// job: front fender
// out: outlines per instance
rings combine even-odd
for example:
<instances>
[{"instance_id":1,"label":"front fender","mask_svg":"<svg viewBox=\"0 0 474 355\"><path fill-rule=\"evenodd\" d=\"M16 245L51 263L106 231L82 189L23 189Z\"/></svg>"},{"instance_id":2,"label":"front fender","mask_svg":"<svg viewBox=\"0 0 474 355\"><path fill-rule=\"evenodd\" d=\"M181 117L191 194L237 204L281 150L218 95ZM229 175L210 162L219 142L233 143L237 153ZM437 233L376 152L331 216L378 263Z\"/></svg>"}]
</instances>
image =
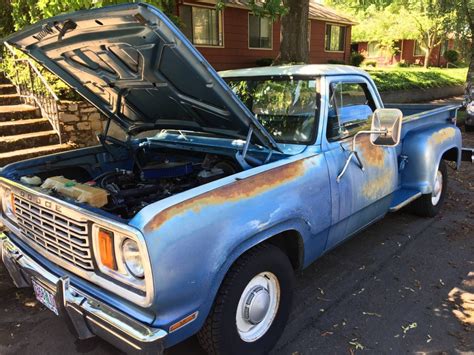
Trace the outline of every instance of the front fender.
<instances>
[{"instance_id":1,"label":"front fender","mask_svg":"<svg viewBox=\"0 0 474 355\"><path fill-rule=\"evenodd\" d=\"M409 132L403 141L402 154L408 157L407 163L401 174L401 180L402 188L413 189L417 190L425 194L431 193L433 188L434 178L439 165L440 161L445 153L453 148L457 149L456 163L458 167L461 159L461 132L456 126L445 124L438 124L430 127Z\"/></svg>"},{"instance_id":2,"label":"front fender","mask_svg":"<svg viewBox=\"0 0 474 355\"><path fill-rule=\"evenodd\" d=\"M249 170L174 196L166 205L163 200L142 210L130 223L144 232L152 265L155 293L154 310L156 314L154 326L169 329L170 325L195 311L199 312L198 318L178 331L171 333L166 342L166 346L170 346L197 332L201 327L211 308L216 294L228 270L238 257L250 248L275 235L288 230L296 231L301 236L305 254L304 263L323 252L331 219L331 203L326 162L323 154L288 159Z\"/></svg>"}]
</instances>

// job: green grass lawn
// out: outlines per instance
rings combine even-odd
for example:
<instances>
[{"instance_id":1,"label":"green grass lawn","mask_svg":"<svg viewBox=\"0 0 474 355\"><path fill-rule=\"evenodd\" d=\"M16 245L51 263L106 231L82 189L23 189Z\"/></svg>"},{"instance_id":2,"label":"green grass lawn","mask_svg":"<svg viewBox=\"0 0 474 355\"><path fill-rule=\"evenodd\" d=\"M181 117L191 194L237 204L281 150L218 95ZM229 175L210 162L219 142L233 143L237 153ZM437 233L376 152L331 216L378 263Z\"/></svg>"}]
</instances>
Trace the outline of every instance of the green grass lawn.
<instances>
[{"instance_id":1,"label":"green grass lawn","mask_svg":"<svg viewBox=\"0 0 474 355\"><path fill-rule=\"evenodd\" d=\"M465 83L467 72L467 68L454 68L450 69L438 68L431 68L427 69L421 68L364 68L371 76L380 91L387 91L420 88L425 88L449 86L461 85Z\"/></svg>"}]
</instances>

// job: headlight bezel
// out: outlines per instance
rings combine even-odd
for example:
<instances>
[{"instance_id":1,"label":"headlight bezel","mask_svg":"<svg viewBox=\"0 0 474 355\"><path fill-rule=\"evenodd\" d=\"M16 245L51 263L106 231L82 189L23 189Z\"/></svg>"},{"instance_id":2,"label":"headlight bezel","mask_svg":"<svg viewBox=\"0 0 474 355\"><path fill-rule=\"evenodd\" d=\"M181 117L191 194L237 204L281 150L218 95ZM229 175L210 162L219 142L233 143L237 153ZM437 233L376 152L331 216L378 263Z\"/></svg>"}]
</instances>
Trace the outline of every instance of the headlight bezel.
<instances>
[{"instance_id":1,"label":"headlight bezel","mask_svg":"<svg viewBox=\"0 0 474 355\"><path fill-rule=\"evenodd\" d=\"M99 271L125 285L130 286L140 291L145 292L147 289L147 283L152 282L151 277L151 269L147 252L142 240L135 234L127 230L118 228L115 226L95 223L92 228L93 247L94 257ZM138 278L131 273L124 261L122 246L126 239L130 239L136 243L138 247L144 271L144 277ZM98 235L100 230L110 231L113 235L114 257L115 257L116 269L112 269L106 266L101 262L100 249L98 243Z\"/></svg>"}]
</instances>

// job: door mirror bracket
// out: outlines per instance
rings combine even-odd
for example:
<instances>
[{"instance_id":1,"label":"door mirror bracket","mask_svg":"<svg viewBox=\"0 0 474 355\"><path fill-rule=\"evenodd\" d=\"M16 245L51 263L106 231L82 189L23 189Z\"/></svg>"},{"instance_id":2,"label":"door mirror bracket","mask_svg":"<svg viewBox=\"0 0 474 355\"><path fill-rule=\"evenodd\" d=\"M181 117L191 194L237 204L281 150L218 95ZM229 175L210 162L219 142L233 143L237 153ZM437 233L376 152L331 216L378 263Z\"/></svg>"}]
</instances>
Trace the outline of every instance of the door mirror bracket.
<instances>
[{"instance_id":1,"label":"door mirror bracket","mask_svg":"<svg viewBox=\"0 0 474 355\"><path fill-rule=\"evenodd\" d=\"M364 166L356 150L356 141L358 136L364 134L370 134L370 143L377 146L387 146L389 147L399 145L403 113L397 109L377 109L373 114L371 129L369 130L363 130L358 132L353 136L352 143L352 148L349 155L346 160L343 168L336 179L338 184L345 173L352 159L355 158L358 165L363 172L364 170Z\"/></svg>"}]
</instances>

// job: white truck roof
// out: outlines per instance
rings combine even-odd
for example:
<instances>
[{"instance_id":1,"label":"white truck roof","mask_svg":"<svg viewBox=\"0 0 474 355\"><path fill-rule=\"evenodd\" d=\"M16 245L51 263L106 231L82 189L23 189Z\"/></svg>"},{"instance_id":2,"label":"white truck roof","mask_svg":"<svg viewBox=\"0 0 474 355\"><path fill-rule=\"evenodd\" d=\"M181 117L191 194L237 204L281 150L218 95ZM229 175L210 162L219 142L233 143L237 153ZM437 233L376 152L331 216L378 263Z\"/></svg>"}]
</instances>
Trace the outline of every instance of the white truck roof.
<instances>
[{"instance_id":1,"label":"white truck roof","mask_svg":"<svg viewBox=\"0 0 474 355\"><path fill-rule=\"evenodd\" d=\"M368 73L361 69L353 66L345 65L317 64L310 64L308 65L292 65L276 66L260 67L240 69L221 71L220 70L219 75L224 78L235 77L252 77L267 76L290 75L299 76L297 75L306 76L320 76L344 74L353 74L362 75L366 77L370 77Z\"/></svg>"}]
</instances>

